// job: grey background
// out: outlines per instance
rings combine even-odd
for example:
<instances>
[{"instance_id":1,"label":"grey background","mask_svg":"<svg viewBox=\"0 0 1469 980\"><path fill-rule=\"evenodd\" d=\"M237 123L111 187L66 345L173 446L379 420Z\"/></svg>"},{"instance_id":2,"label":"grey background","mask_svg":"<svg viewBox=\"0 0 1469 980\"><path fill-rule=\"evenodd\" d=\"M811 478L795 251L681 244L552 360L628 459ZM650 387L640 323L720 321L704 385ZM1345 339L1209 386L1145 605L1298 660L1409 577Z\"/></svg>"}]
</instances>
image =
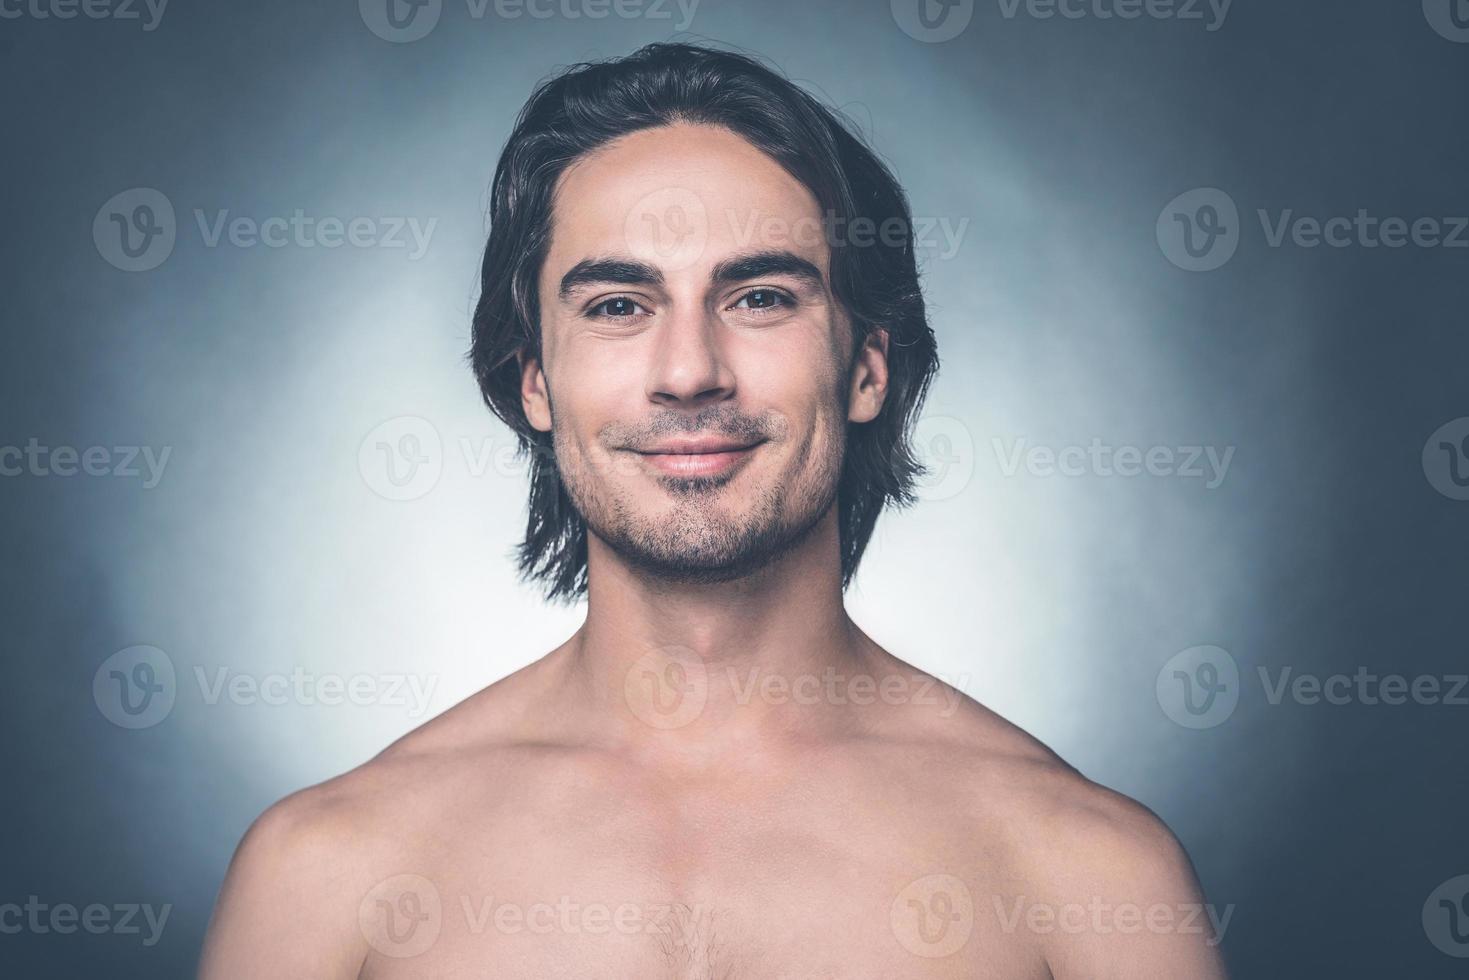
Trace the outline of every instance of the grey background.
<instances>
[{"instance_id":1,"label":"grey background","mask_svg":"<svg viewBox=\"0 0 1469 980\"><path fill-rule=\"evenodd\" d=\"M756 50L850 114L897 171L918 217L967 224L957 252L925 251L925 280L944 364L924 420L934 454L954 465L915 509L884 518L849 603L855 618L893 652L944 676L1038 736L1089 776L1144 801L1169 822L1191 852L1212 904L1234 907L1224 946L1236 976L1454 976L1467 964L1433 947L1420 917L1431 891L1468 869L1465 706L1269 703L1257 673L1445 675L1468 670L1464 621L1469 505L1435 490L1421 458L1431 432L1469 413L1466 249L1269 246L1255 212L1417 218L1469 215L1468 45L1439 35L1417 3L1236 1L1217 31L1198 20L1039 17L981 1L957 38L926 44L898 28L912 4L706 0L683 16L509 18L446 0L434 30L410 44L382 40L355 4L172 2L159 20L3 18L4 327L0 349L0 445L171 447L162 479L26 473L0 478L5 548L0 580L4 649L0 902L172 904L161 942L145 948L137 935L0 935L0 973L21 976L187 976L231 850L254 815L280 796L362 762L398 735L561 642L580 619L516 584L506 556L522 527L524 483L515 467L474 461L509 444L464 368L487 182L513 116L536 81L560 66L681 33ZM206 214L436 220L425 254L392 247L208 246L193 212ZM1235 447L1226 477L1008 474L995 444L1058 447ZM196 679L245 674L417 675L435 684L428 705L209 702ZM1170 200L1199 186L1223 189L1239 208L1237 253L1213 272L1184 272L1163 254L1154 228ZM159 190L177 211L177 244L157 269L127 273L106 261L90 229L109 198L138 186ZM112 724L93 695L93 677L112 653L141 643L163 650L177 670L174 707L158 725L132 731ZM1240 670L1233 714L1202 730L1174 723L1156 684L1174 654L1202 644L1226 649ZM371 463L380 422L422 417L441 439L439 481L413 500L386 500Z\"/></svg>"}]
</instances>

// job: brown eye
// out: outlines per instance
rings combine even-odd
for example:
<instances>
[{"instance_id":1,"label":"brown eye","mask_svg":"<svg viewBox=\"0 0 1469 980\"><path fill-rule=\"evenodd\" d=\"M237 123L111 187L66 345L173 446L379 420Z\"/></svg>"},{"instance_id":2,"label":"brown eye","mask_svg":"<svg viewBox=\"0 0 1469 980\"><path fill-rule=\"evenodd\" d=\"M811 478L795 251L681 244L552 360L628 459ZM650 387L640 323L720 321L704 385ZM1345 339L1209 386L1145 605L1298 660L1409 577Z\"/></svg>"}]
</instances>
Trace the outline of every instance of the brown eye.
<instances>
[{"instance_id":1,"label":"brown eye","mask_svg":"<svg viewBox=\"0 0 1469 980\"><path fill-rule=\"evenodd\" d=\"M593 315L619 318L633 316L639 311L638 304L626 297L615 297L603 301L594 306L589 312Z\"/></svg>"},{"instance_id":2,"label":"brown eye","mask_svg":"<svg viewBox=\"0 0 1469 980\"><path fill-rule=\"evenodd\" d=\"M788 305L792 302L789 297L775 290L765 289L757 289L747 293L734 304L735 308L742 308L760 310L773 309L781 305Z\"/></svg>"}]
</instances>

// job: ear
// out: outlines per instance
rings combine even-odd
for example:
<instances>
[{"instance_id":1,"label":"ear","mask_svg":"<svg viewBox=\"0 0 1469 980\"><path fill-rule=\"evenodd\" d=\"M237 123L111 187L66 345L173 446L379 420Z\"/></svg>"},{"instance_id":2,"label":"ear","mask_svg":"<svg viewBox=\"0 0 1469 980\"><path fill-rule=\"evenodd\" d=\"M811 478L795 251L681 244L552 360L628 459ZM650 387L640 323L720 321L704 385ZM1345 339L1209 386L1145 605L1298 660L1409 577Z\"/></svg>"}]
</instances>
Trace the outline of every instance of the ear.
<instances>
[{"instance_id":1,"label":"ear","mask_svg":"<svg viewBox=\"0 0 1469 980\"><path fill-rule=\"evenodd\" d=\"M886 329L877 328L870 331L857 355L852 371L849 395L848 421L866 423L877 417L885 401L889 378L887 354L889 337Z\"/></svg>"},{"instance_id":2,"label":"ear","mask_svg":"<svg viewBox=\"0 0 1469 980\"><path fill-rule=\"evenodd\" d=\"M522 409L530 425L538 431L547 432L552 429L552 419L546 383L540 360L525 348L521 348L516 355L517 363L520 370Z\"/></svg>"}]
</instances>

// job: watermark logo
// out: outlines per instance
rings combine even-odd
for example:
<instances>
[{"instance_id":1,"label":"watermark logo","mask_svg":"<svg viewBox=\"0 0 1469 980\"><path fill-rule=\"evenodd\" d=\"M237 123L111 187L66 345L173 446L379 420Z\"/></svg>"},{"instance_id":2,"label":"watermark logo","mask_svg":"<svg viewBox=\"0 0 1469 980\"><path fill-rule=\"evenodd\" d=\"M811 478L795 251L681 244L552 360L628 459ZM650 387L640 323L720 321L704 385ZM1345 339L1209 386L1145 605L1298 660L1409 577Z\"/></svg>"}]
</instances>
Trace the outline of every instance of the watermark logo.
<instances>
[{"instance_id":1,"label":"watermark logo","mask_svg":"<svg viewBox=\"0 0 1469 980\"><path fill-rule=\"evenodd\" d=\"M1164 713L1177 724L1192 729L1213 728L1225 722L1234 712L1240 697L1240 684L1238 667L1232 656L1222 648L1210 645L1190 647L1174 655L1161 667L1156 679L1156 697Z\"/></svg>"},{"instance_id":2,"label":"watermark logo","mask_svg":"<svg viewBox=\"0 0 1469 980\"><path fill-rule=\"evenodd\" d=\"M359 447L358 458L359 471L368 487L384 499L395 501L407 501L421 498L434 489L442 475L444 456L441 437L435 426L427 420L416 416L400 416L382 422L366 435Z\"/></svg>"},{"instance_id":3,"label":"watermark logo","mask_svg":"<svg viewBox=\"0 0 1469 980\"><path fill-rule=\"evenodd\" d=\"M694 651L678 646L668 646L655 649L638 658L627 671L624 680L624 697L632 713L643 722L658 730L671 730L684 727L702 714L708 698L709 684L707 669L701 658Z\"/></svg>"},{"instance_id":4,"label":"watermark logo","mask_svg":"<svg viewBox=\"0 0 1469 980\"><path fill-rule=\"evenodd\" d=\"M438 890L429 879L413 874L401 874L384 879L372 888L359 904L358 919L360 929L372 948L383 955L395 958L408 958L420 955L432 947L438 939L442 925L442 907Z\"/></svg>"},{"instance_id":5,"label":"watermark logo","mask_svg":"<svg viewBox=\"0 0 1469 980\"><path fill-rule=\"evenodd\" d=\"M1469 0L1422 0L1422 7L1425 18L1434 31L1446 39L1458 43L1469 43Z\"/></svg>"},{"instance_id":6,"label":"watermark logo","mask_svg":"<svg viewBox=\"0 0 1469 980\"><path fill-rule=\"evenodd\" d=\"M95 672L92 687L94 701L103 717L117 726L128 729L143 729L159 724L171 713L177 694L177 685L174 665L166 653L157 647L138 645L120 650L106 659Z\"/></svg>"},{"instance_id":7,"label":"watermark logo","mask_svg":"<svg viewBox=\"0 0 1469 980\"><path fill-rule=\"evenodd\" d=\"M1469 417L1460 417L1444 424L1434 431L1425 443L1422 453L1422 468L1431 486L1445 497L1460 501L1469 500Z\"/></svg>"},{"instance_id":8,"label":"watermark logo","mask_svg":"<svg viewBox=\"0 0 1469 980\"><path fill-rule=\"evenodd\" d=\"M1224 265L1235 253L1241 237L1238 210L1230 195L1216 188L1197 188L1177 196L1164 207L1157 220L1155 236L1164 256L1175 265L1188 271L1211 271Z\"/></svg>"},{"instance_id":9,"label":"watermark logo","mask_svg":"<svg viewBox=\"0 0 1469 980\"><path fill-rule=\"evenodd\" d=\"M950 874L931 874L916 880L905 887L894 900L890 909L890 923L895 936L904 948L915 955L926 958L940 958L952 955L967 943L974 925L974 907L970 891L962 880Z\"/></svg>"},{"instance_id":10,"label":"watermark logo","mask_svg":"<svg viewBox=\"0 0 1469 980\"><path fill-rule=\"evenodd\" d=\"M650 193L639 199L629 211L624 224L624 238L631 252L640 259L671 271L687 268L697 262L704 252L709 236L709 217L702 199L693 191L679 187L666 187Z\"/></svg>"},{"instance_id":11,"label":"watermark logo","mask_svg":"<svg viewBox=\"0 0 1469 980\"><path fill-rule=\"evenodd\" d=\"M442 12L442 0L359 0L359 12L366 27L377 37L392 43L405 43L419 40L432 31L437 24Z\"/></svg>"},{"instance_id":12,"label":"watermark logo","mask_svg":"<svg viewBox=\"0 0 1469 980\"><path fill-rule=\"evenodd\" d=\"M940 43L955 38L968 27L974 13L974 0L891 0L891 13L896 24L907 36L924 43Z\"/></svg>"},{"instance_id":13,"label":"watermark logo","mask_svg":"<svg viewBox=\"0 0 1469 980\"><path fill-rule=\"evenodd\" d=\"M172 254L177 235L176 217L171 201L161 192L153 188L139 187L120 192L103 204L94 217L93 241L101 257L114 267L127 272L144 272L158 267Z\"/></svg>"},{"instance_id":14,"label":"watermark logo","mask_svg":"<svg viewBox=\"0 0 1469 980\"><path fill-rule=\"evenodd\" d=\"M915 478L914 494L921 500L932 501L951 499L964 491L972 480L975 466L975 445L969 429L962 420L951 416L930 415L920 418L914 427L912 445L925 471Z\"/></svg>"},{"instance_id":15,"label":"watermark logo","mask_svg":"<svg viewBox=\"0 0 1469 980\"><path fill-rule=\"evenodd\" d=\"M1469 958L1469 874L1454 877L1440 884L1428 897L1422 909L1422 924L1429 941L1439 950L1449 956L1459 958Z\"/></svg>"}]
</instances>

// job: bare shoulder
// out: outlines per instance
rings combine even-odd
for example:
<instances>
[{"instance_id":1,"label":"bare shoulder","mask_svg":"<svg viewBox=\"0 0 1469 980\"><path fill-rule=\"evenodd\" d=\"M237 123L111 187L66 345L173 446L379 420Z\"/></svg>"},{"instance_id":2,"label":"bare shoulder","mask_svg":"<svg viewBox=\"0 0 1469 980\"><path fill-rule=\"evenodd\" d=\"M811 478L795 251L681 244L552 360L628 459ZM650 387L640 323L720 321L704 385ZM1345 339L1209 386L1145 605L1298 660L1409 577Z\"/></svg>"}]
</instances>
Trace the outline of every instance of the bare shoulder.
<instances>
[{"instance_id":1,"label":"bare shoulder","mask_svg":"<svg viewBox=\"0 0 1469 980\"><path fill-rule=\"evenodd\" d=\"M465 776L474 769L478 785L495 785L496 767L508 765L514 747L513 714L496 710L514 700L507 693L521 682L508 678L425 723L355 769L289 795L267 808L250 826L234 853L212 917L201 963L200 977L306 976L355 978L370 949L358 921L360 903L388 878L419 863L412 850L433 834L411 832L439 825L469 784Z\"/></svg>"},{"instance_id":2,"label":"bare shoulder","mask_svg":"<svg viewBox=\"0 0 1469 980\"><path fill-rule=\"evenodd\" d=\"M1075 977L1185 976L1207 980L1226 976L1218 943L1228 923L1205 899L1190 858L1172 830L1148 807L1064 767L1033 780L1015 806L1024 873L1030 896L1011 896L1011 924L1021 923L1040 938L1056 980Z\"/></svg>"},{"instance_id":3,"label":"bare shoulder","mask_svg":"<svg viewBox=\"0 0 1469 980\"><path fill-rule=\"evenodd\" d=\"M201 978L309 975L325 977L355 977L367 951L354 921L355 907L345 897L364 894L371 886L371 869L390 863L391 853L370 812L388 807L376 763L293 794L272 805L253 822L235 851L212 917L200 967Z\"/></svg>"},{"instance_id":4,"label":"bare shoulder","mask_svg":"<svg viewBox=\"0 0 1469 980\"><path fill-rule=\"evenodd\" d=\"M909 690L918 693L887 714L873 733L903 759L930 757L935 764L916 768L932 775L934 788L958 795L954 802L960 809L978 813L1013 836L1015 846L1038 860L1063 852L1069 862L1121 873L1138 868L1138 863L1175 865L1186 858L1174 835L1158 816L1137 801L1088 779L1037 738L964 693L892 657Z\"/></svg>"},{"instance_id":5,"label":"bare shoulder","mask_svg":"<svg viewBox=\"0 0 1469 980\"><path fill-rule=\"evenodd\" d=\"M1074 977L1186 976L1208 980L1226 976L1214 934L1228 921L1205 900L1187 852L1166 823L1144 804L1088 779L1033 736L965 696L944 725L927 718L920 730L951 763L948 770L955 812L967 814L960 828L989 842L985 859L1005 884L975 898L977 914L996 916L1005 931L1026 930L1043 951L1056 980Z\"/></svg>"}]
</instances>

